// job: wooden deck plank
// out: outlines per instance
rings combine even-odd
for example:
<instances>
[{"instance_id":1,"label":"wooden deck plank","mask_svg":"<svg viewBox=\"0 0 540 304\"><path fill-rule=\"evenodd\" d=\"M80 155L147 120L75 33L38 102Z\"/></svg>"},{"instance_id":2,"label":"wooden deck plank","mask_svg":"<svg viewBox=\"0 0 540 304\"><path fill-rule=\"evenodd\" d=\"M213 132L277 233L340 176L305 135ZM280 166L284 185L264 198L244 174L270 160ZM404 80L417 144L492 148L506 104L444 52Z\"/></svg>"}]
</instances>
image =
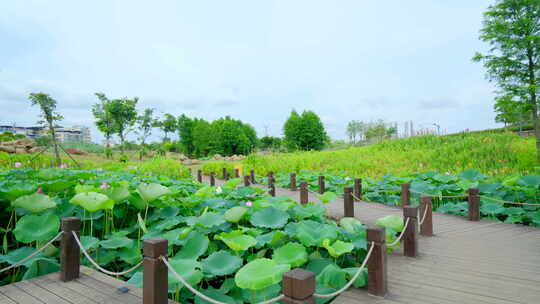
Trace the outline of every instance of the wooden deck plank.
<instances>
[{"instance_id":1,"label":"wooden deck plank","mask_svg":"<svg viewBox=\"0 0 540 304\"><path fill-rule=\"evenodd\" d=\"M18 304L6 296L1 293L1 290L0 293L0 304Z\"/></svg>"},{"instance_id":2,"label":"wooden deck plank","mask_svg":"<svg viewBox=\"0 0 540 304\"><path fill-rule=\"evenodd\" d=\"M27 281L22 281L17 283L17 287L29 294L30 294L37 298L46 303L69 304L73 302L67 301L53 293L37 285L30 280L25 280Z\"/></svg>"},{"instance_id":3,"label":"wooden deck plank","mask_svg":"<svg viewBox=\"0 0 540 304\"><path fill-rule=\"evenodd\" d=\"M18 284L14 283L16 284L11 284L4 286L2 286L2 293L7 297L13 301L17 303L26 304L37 304L46 303L42 301L21 289L16 286Z\"/></svg>"}]
</instances>

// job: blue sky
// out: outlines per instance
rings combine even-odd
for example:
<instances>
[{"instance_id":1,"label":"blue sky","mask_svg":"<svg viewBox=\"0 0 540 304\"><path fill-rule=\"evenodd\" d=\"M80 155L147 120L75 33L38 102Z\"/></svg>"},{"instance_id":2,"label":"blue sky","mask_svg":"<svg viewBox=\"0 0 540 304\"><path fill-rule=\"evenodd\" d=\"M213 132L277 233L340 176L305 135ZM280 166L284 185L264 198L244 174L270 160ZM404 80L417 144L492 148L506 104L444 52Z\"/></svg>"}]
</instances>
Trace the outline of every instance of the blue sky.
<instances>
[{"instance_id":1,"label":"blue sky","mask_svg":"<svg viewBox=\"0 0 540 304\"><path fill-rule=\"evenodd\" d=\"M485 80L483 66L470 60L475 53L488 47L477 39L483 12L493 1L483 0L416 0L262 1L177 1L119 1L105 0L83 1L0 1L0 123L33 124L37 119L37 109L31 108L27 99L28 93L40 91L50 93L59 103L59 110L65 117L64 125L80 124L94 126L90 106L97 102L94 92L103 92L110 97L139 96L141 109L151 107L159 113L185 114L210 119L230 115L253 125L260 135L281 135L281 127L291 110L312 110L320 115L330 135L335 138L345 138L345 125L352 119L367 121L381 119L398 123L413 120L416 128L429 127L436 123L449 132L494 127L493 85ZM102 139L94 129L94 140Z\"/></svg>"}]
</instances>

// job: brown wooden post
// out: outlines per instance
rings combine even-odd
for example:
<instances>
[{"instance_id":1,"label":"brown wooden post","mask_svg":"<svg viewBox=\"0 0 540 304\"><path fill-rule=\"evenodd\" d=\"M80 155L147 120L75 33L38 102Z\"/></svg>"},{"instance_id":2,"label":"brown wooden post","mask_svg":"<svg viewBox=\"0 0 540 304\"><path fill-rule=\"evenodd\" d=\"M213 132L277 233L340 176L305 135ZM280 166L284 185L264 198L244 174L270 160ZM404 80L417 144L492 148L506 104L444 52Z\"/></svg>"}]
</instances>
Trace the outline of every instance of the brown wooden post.
<instances>
[{"instance_id":1,"label":"brown wooden post","mask_svg":"<svg viewBox=\"0 0 540 304\"><path fill-rule=\"evenodd\" d=\"M308 195L307 182L301 182L300 185L300 203L303 204L307 204L308 202Z\"/></svg>"},{"instance_id":2,"label":"brown wooden post","mask_svg":"<svg viewBox=\"0 0 540 304\"><path fill-rule=\"evenodd\" d=\"M244 186L250 186L250 177L249 175L245 175L244 178Z\"/></svg>"},{"instance_id":3,"label":"brown wooden post","mask_svg":"<svg viewBox=\"0 0 540 304\"><path fill-rule=\"evenodd\" d=\"M432 197L430 196L424 196L420 198L421 207L420 212L419 216L421 217L418 219L422 221L422 223L420 226L420 234L423 236L433 236L433 232L432 211ZM424 215L425 212L425 218L422 218Z\"/></svg>"},{"instance_id":4,"label":"brown wooden post","mask_svg":"<svg viewBox=\"0 0 540 304\"><path fill-rule=\"evenodd\" d=\"M470 221L479 221L480 217L480 202L479 189L477 188L470 188L468 191L468 217Z\"/></svg>"},{"instance_id":5,"label":"brown wooden post","mask_svg":"<svg viewBox=\"0 0 540 304\"><path fill-rule=\"evenodd\" d=\"M290 187L292 191L296 191L297 190L296 177L296 173L291 173L290 176Z\"/></svg>"},{"instance_id":6,"label":"brown wooden post","mask_svg":"<svg viewBox=\"0 0 540 304\"><path fill-rule=\"evenodd\" d=\"M405 229L402 242L403 240L404 255L408 257L416 257L418 253L417 227L418 211L418 207L414 206L404 206L403 209L404 222L406 223L407 219L409 219L409 223Z\"/></svg>"},{"instance_id":7,"label":"brown wooden post","mask_svg":"<svg viewBox=\"0 0 540 304\"><path fill-rule=\"evenodd\" d=\"M354 217L354 207L352 194L353 188L351 187L345 187L344 190L344 217Z\"/></svg>"},{"instance_id":8,"label":"brown wooden post","mask_svg":"<svg viewBox=\"0 0 540 304\"><path fill-rule=\"evenodd\" d=\"M251 169L250 172L251 182L252 184L256 184L255 172L254 169Z\"/></svg>"},{"instance_id":9,"label":"brown wooden post","mask_svg":"<svg viewBox=\"0 0 540 304\"><path fill-rule=\"evenodd\" d=\"M198 182L202 183L202 170L198 169L200 170L197 170L197 178Z\"/></svg>"},{"instance_id":10,"label":"brown wooden post","mask_svg":"<svg viewBox=\"0 0 540 304\"><path fill-rule=\"evenodd\" d=\"M211 186L215 186L215 172L210 172L210 184Z\"/></svg>"},{"instance_id":11,"label":"brown wooden post","mask_svg":"<svg viewBox=\"0 0 540 304\"><path fill-rule=\"evenodd\" d=\"M319 176L318 179L318 186L319 194L324 194L325 190L325 177L323 176Z\"/></svg>"},{"instance_id":12,"label":"brown wooden post","mask_svg":"<svg viewBox=\"0 0 540 304\"><path fill-rule=\"evenodd\" d=\"M226 168L222 168L222 174L223 180L227 180L229 179L228 172Z\"/></svg>"},{"instance_id":13,"label":"brown wooden post","mask_svg":"<svg viewBox=\"0 0 540 304\"><path fill-rule=\"evenodd\" d=\"M235 178L239 178L240 177L240 173L238 168L235 168L234 170L235 174Z\"/></svg>"},{"instance_id":14,"label":"brown wooden post","mask_svg":"<svg viewBox=\"0 0 540 304\"><path fill-rule=\"evenodd\" d=\"M143 242L143 253L144 257L143 262L143 304L168 304L168 270L166 264L159 258L162 256L167 257L167 249L168 243L166 239L158 238L145 240Z\"/></svg>"},{"instance_id":15,"label":"brown wooden post","mask_svg":"<svg viewBox=\"0 0 540 304\"><path fill-rule=\"evenodd\" d=\"M369 294L376 296L384 297L387 292L387 256L386 233L384 227L375 226L367 229L368 250L370 247L372 242L375 244L371 255L367 263L368 273L368 281L367 288Z\"/></svg>"},{"instance_id":16,"label":"brown wooden post","mask_svg":"<svg viewBox=\"0 0 540 304\"><path fill-rule=\"evenodd\" d=\"M268 174L268 186L272 185L271 184L271 180L273 179L274 175L272 171L269 171Z\"/></svg>"},{"instance_id":17,"label":"brown wooden post","mask_svg":"<svg viewBox=\"0 0 540 304\"><path fill-rule=\"evenodd\" d=\"M62 230L63 234L61 240L61 246L60 263L61 261L60 277L61 281L66 282L79 278L80 270L80 249L72 233L75 232L79 236L81 221L78 217L68 217L62 219Z\"/></svg>"},{"instance_id":18,"label":"brown wooden post","mask_svg":"<svg viewBox=\"0 0 540 304\"><path fill-rule=\"evenodd\" d=\"M312 295L315 293L316 287L315 273L300 268L296 268L292 270L283 274L282 286L283 294L285 295L285 299L283 301L284 304L315 304L315 299Z\"/></svg>"},{"instance_id":19,"label":"brown wooden post","mask_svg":"<svg viewBox=\"0 0 540 304\"><path fill-rule=\"evenodd\" d=\"M409 205L410 205L410 184L406 183L401 185L401 197L402 205L403 207Z\"/></svg>"},{"instance_id":20,"label":"brown wooden post","mask_svg":"<svg viewBox=\"0 0 540 304\"><path fill-rule=\"evenodd\" d=\"M276 194L275 189L275 180L273 176L271 177L269 177L269 193L270 195L275 197Z\"/></svg>"},{"instance_id":21,"label":"brown wooden post","mask_svg":"<svg viewBox=\"0 0 540 304\"><path fill-rule=\"evenodd\" d=\"M360 201L362 197L362 179L360 178L356 178L354 181L354 193L355 197L354 200L356 201Z\"/></svg>"}]
</instances>

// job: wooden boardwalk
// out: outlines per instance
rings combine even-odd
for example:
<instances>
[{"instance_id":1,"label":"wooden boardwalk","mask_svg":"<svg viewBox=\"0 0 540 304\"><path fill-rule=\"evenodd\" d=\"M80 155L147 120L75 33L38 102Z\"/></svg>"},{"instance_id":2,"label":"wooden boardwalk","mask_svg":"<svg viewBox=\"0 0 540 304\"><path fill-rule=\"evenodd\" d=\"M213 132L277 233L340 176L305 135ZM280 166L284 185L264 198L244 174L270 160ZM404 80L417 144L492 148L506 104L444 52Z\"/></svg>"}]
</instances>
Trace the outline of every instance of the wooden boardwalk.
<instances>
[{"instance_id":1,"label":"wooden boardwalk","mask_svg":"<svg viewBox=\"0 0 540 304\"><path fill-rule=\"evenodd\" d=\"M138 304L142 303L142 290L124 282L95 271L81 265L80 278L69 282L64 282L60 281L58 272L28 280L0 287L0 304L41 304L45 303L72 304L89 304L102 303L125 304ZM171 304L177 302L169 301Z\"/></svg>"}]
</instances>

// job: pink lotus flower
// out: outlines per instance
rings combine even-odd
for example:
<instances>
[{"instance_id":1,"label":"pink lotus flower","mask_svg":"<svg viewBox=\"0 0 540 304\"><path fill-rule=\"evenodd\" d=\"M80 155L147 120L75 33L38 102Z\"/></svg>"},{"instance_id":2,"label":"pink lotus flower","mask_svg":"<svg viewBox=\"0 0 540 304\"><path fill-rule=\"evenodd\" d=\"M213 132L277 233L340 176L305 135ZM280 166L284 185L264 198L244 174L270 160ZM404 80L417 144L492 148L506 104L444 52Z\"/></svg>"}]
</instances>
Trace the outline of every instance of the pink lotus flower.
<instances>
[{"instance_id":1,"label":"pink lotus flower","mask_svg":"<svg viewBox=\"0 0 540 304\"><path fill-rule=\"evenodd\" d=\"M14 164L15 168L20 168L22 165L23 164L19 162L15 162Z\"/></svg>"},{"instance_id":2,"label":"pink lotus flower","mask_svg":"<svg viewBox=\"0 0 540 304\"><path fill-rule=\"evenodd\" d=\"M81 184L84 183L84 179L81 179L79 180Z\"/></svg>"},{"instance_id":3,"label":"pink lotus flower","mask_svg":"<svg viewBox=\"0 0 540 304\"><path fill-rule=\"evenodd\" d=\"M42 188L41 187L37 189L36 193L39 194L44 194L44 192Z\"/></svg>"},{"instance_id":4,"label":"pink lotus flower","mask_svg":"<svg viewBox=\"0 0 540 304\"><path fill-rule=\"evenodd\" d=\"M100 186L101 189L108 189L109 187L109 185L108 184L104 182L104 184L103 182Z\"/></svg>"},{"instance_id":5,"label":"pink lotus flower","mask_svg":"<svg viewBox=\"0 0 540 304\"><path fill-rule=\"evenodd\" d=\"M249 201L244 204L249 207L250 207L254 204L250 201Z\"/></svg>"},{"instance_id":6,"label":"pink lotus flower","mask_svg":"<svg viewBox=\"0 0 540 304\"><path fill-rule=\"evenodd\" d=\"M62 163L59 167L60 169L64 169L68 167L67 164Z\"/></svg>"}]
</instances>

